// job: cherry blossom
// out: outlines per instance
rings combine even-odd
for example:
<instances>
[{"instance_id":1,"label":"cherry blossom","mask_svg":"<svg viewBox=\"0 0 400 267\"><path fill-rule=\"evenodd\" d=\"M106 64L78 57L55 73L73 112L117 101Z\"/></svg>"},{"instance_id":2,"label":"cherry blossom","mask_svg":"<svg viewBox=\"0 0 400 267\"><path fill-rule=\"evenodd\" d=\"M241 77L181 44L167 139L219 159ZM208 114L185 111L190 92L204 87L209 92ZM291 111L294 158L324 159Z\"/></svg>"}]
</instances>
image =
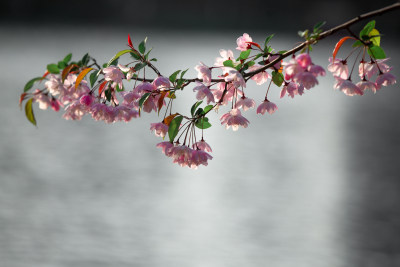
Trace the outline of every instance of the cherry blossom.
<instances>
[{"instance_id":1,"label":"cherry blossom","mask_svg":"<svg viewBox=\"0 0 400 267\"><path fill-rule=\"evenodd\" d=\"M194 144L193 145L193 149L197 149L208 152L212 152L212 150L209 144L202 139L202 140L197 142Z\"/></svg>"},{"instance_id":2,"label":"cherry blossom","mask_svg":"<svg viewBox=\"0 0 400 267\"><path fill-rule=\"evenodd\" d=\"M203 63L204 62L199 62L200 64L195 66L195 70L198 71L198 78L203 80L204 84L209 85L210 85L211 81L211 72L210 68Z\"/></svg>"},{"instance_id":3,"label":"cherry blossom","mask_svg":"<svg viewBox=\"0 0 400 267\"><path fill-rule=\"evenodd\" d=\"M267 72L265 71L261 71L263 72L258 73L252 77L250 78L255 81L257 85L260 85L266 82L267 82L268 79L271 79L271 75ZM261 68L263 66L256 64L250 67L249 67L248 71L250 72L255 71Z\"/></svg>"},{"instance_id":4,"label":"cherry blossom","mask_svg":"<svg viewBox=\"0 0 400 267\"><path fill-rule=\"evenodd\" d=\"M241 87L239 86L246 87L246 83L243 77L236 69L229 67L224 67L221 69L223 69L225 77L224 78L226 82L232 82L235 87Z\"/></svg>"},{"instance_id":5,"label":"cherry blossom","mask_svg":"<svg viewBox=\"0 0 400 267\"><path fill-rule=\"evenodd\" d=\"M245 51L251 47L249 43L250 42L252 42L252 38L246 33L245 33L237 39L237 47L236 49L241 51Z\"/></svg>"},{"instance_id":6,"label":"cherry blossom","mask_svg":"<svg viewBox=\"0 0 400 267\"><path fill-rule=\"evenodd\" d=\"M221 124L221 125L225 125L226 129L230 128L231 126L233 131L237 131L239 128L239 126L246 128L248 127L249 122L246 118L242 116L240 110L235 108L236 109L233 109L229 112L225 114L220 118Z\"/></svg>"},{"instance_id":7,"label":"cherry blossom","mask_svg":"<svg viewBox=\"0 0 400 267\"><path fill-rule=\"evenodd\" d=\"M345 80L340 78L341 77L335 77L336 81L335 85L334 86L335 89L338 89L344 93L349 96L359 95L363 95L363 91L358 87L352 81L348 79Z\"/></svg>"},{"instance_id":8,"label":"cherry blossom","mask_svg":"<svg viewBox=\"0 0 400 267\"><path fill-rule=\"evenodd\" d=\"M252 99L248 98L244 96L242 96L236 103L236 108L238 109L242 108L244 110L242 111L247 111L248 109L256 107L255 106L255 101Z\"/></svg>"},{"instance_id":9,"label":"cherry blossom","mask_svg":"<svg viewBox=\"0 0 400 267\"><path fill-rule=\"evenodd\" d=\"M199 100L201 100L205 98L207 99L207 104L209 104L211 102L215 102L214 96L210 89L208 87L201 83L197 82L195 88L194 86L193 91L196 92L197 90L196 98Z\"/></svg>"},{"instance_id":10,"label":"cherry blossom","mask_svg":"<svg viewBox=\"0 0 400 267\"><path fill-rule=\"evenodd\" d=\"M347 79L349 76L349 72L348 68L347 61L343 60L339 58L335 58L334 62L332 57L330 57L329 60L330 64L327 67L328 71L333 72L331 73L335 76L337 76L343 79Z\"/></svg>"},{"instance_id":11,"label":"cherry blossom","mask_svg":"<svg viewBox=\"0 0 400 267\"><path fill-rule=\"evenodd\" d=\"M390 73L382 73L377 77L376 81L376 85L378 90L382 87L380 86L385 86L392 85L396 83L396 79L395 76Z\"/></svg>"},{"instance_id":12,"label":"cherry blossom","mask_svg":"<svg viewBox=\"0 0 400 267\"><path fill-rule=\"evenodd\" d=\"M268 100L264 100L263 103L260 104L257 109L257 114L261 114L264 115L266 111L267 112L270 114L272 114L278 109L276 105Z\"/></svg>"},{"instance_id":13,"label":"cherry blossom","mask_svg":"<svg viewBox=\"0 0 400 267\"><path fill-rule=\"evenodd\" d=\"M236 60L235 59L233 52L231 50L227 50L221 49L219 52L221 56L222 57L217 57L215 61L214 66L219 67L224 67L223 62L227 60L232 60L234 66L238 64Z\"/></svg>"},{"instance_id":14,"label":"cherry blossom","mask_svg":"<svg viewBox=\"0 0 400 267\"><path fill-rule=\"evenodd\" d=\"M169 126L164 123L160 122L162 123L151 123L151 124L150 130L154 132L156 136L164 138L165 137L167 132L168 132Z\"/></svg>"},{"instance_id":15,"label":"cherry blossom","mask_svg":"<svg viewBox=\"0 0 400 267\"><path fill-rule=\"evenodd\" d=\"M113 66L109 66L109 67L103 69L102 71L104 74L105 80L108 81L112 82L112 85L110 85L114 88L116 88L117 84L121 89L123 88L122 79L124 79L124 75L118 67Z\"/></svg>"}]
</instances>

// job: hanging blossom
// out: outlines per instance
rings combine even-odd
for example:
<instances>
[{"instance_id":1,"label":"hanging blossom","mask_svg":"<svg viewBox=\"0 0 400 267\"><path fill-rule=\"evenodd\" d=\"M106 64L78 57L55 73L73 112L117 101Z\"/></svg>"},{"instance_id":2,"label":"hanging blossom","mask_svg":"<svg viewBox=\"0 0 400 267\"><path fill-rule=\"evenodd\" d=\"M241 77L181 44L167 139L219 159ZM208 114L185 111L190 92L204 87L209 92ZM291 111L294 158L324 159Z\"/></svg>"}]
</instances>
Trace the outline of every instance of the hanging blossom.
<instances>
[{"instance_id":1,"label":"hanging blossom","mask_svg":"<svg viewBox=\"0 0 400 267\"><path fill-rule=\"evenodd\" d=\"M243 77L236 69L229 67L223 67L224 75L224 79L226 82L230 82L236 87L246 87L246 83Z\"/></svg>"},{"instance_id":2,"label":"hanging blossom","mask_svg":"<svg viewBox=\"0 0 400 267\"><path fill-rule=\"evenodd\" d=\"M252 47L251 46L250 42L252 42L252 38L246 33L244 33L242 37L241 35L237 40L237 50L244 51L245 51Z\"/></svg>"},{"instance_id":3,"label":"hanging blossom","mask_svg":"<svg viewBox=\"0 0 400 267\"><path fill-rule=\"evenodd\" d=\"M201 100L205 98L207 99L207 104L209 104L211 102L215 102L214 96L210 89L202 83L196 82L196 86L193 89L194 93L195 92L197 91L196 98L199 100Z\"/></svg>"},{"instance_id":4,"label":"hanging blossom","mask_svg":"<svg viewBox=\"0 0 400 267\"><path fill-rule=\"evenodd\" d=\"M224 67L223 62L227 60L232 60L234 66L238 65L241 62L237 62L232 51L231 50L227 50L221 49L219 52L221 57L217 57L215 61L214 66L219 67Z\"/></svg>"},{"instance_id":5,"label":"hanging blossom","mask_svg":"<svg viewBox=\"0 0 400 267\"><path fill-rule=\"evenodd\" d=\"M195 70L198 71L198 78L203 80L204 84L209 85L210 85L211 81L211 69L202 62L198 62L201 64L195 66Z\"/></svg>"},{"instance_id":6,"label":"hanging blossom","mask_svg":"<svg viewBox=\"0 0 400 267\"><path fill-rule=\"evenodd\" d=\"M150 131L154 131L154 132L156 136L164 138L165 137L167 132L168 132L169 126L162 122L160 123L151 123Z\"/></svg>"},{"instance_id":7,"label":"hanging blossom","mask_svg":"<svg viewBox=\"0 0 400 267\"><path fill-rule=\"evenodd\" d=\"M264 102L260 104L257 109L257 114L261 114L264 115L266 111L267 112L270 114L272 114L278 109L276 105L276 104L273 103L266 99L266 100L262 101Z\"/></svg>"},{"instance_id":8,"label":"hanging blossom","mask_svg":"<svg viewBox=\"0 0 400 267\"><path fill-rule=\"evenodd\" d=\"M239 125L241 127L247 128L249 123L249 122L246 118L242 116L240 110L235 108L236 109L233 109L229 112L225 114L220 118L221 124L221 125L225 125L226 129L230 128L231 126L233 131L237 131L239 129Z\"/></svg>"},{"instance_id":9,"label":"hanging blossom","mask_svg":"<svg viewBox=\"0 0 400 267\"><path fill-rule=\"evenodd\" d=\"M111 85L114 89L118 85L121 90L123 87L122 80L124 79L124 75L118 67L113 66L109 66L109 67L103 69L102 71L104 74L105 80L108 81L112 82Z\"/></svg>"},{"instance_id":10,"label":"hanging blossom","mask_svg":"<svg viewBox=\"0 0 400 267\"><path fill-rule=\"evenodd\" d=\"M266 71L264 70L251 77L251 79L255 81L257 85L261 85L268 81L268 79L271 79L271 75ZM263 67L263 66L256 64L248 68L248 71L251 72L255 71Z\"/></svg>"}]
</instances>

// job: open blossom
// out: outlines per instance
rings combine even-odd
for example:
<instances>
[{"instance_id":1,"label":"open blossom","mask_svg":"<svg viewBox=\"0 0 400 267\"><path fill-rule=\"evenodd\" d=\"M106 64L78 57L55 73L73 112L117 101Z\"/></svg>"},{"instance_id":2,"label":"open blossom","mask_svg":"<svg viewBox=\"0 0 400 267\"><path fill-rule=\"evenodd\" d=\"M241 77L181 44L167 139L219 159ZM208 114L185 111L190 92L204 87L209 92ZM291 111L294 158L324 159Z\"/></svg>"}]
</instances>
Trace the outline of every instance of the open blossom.
<instances>
[{"instance_id":1,"label":"open blossom","mask_svg":"<svg viewBox=\"0 0 400 267\"><path fill-rule=\"evenodd\" d=\"M112 82L111 86L114 88L116 88L117 84L121 89L123 88L122 79L124 79L124 75L118 67L113 66L109 66L109 67L103 69L102 72L104 73L104 77L106 81L108 81Z\"/></svg>"},{"instance_id":2,"label":"open blossom","mask_svg":"<svg viewBox=\"0 0 400 267\"><path fill-rule=\"evenodd\" d=\"M158 77L152 82L153 86L161 90L169 89L171 85L169 79L165 77L161 76Z\"/></svg>"},{"instance_id":3,"label":"open blossom","mask_svg":"<svg viewBox=\"0 0 400 267\"><path fill-rule=\"evenodd\" d=\"M312 64L307 68L308 72L312 73L315 77L320 76L325 76L326 74L326 73L323 67L322 67L318 65Z\"/></svg>"},{"instance_id":4,"label":"open blossom","mask_svg":"<svg viewBox=\"0 0 400 267\"><path fill-rule=\"evenodd\" d=\"M208 152L212 152L212 150L208 143L206 142L202 139L202 140L197 142L194 144L193 145L193 149L197 150L196 149Z\"/></svg>"},{"instance_id":5,"label":"open blossom","mask_svg":"<svg viewBox=\"0 0 400 267\"><path fill-rule=\"evenodd\" d=\"M382 73L377 77L376 81L376 85L378 90L382 87L380 86L385 86L392 85L396 83L396 79L395 76L390 73Z\"/></svg>"},{"instance_id":6,"label":"open blossom","mask_svg":"<svg viewBox=\"0 0 400 267\"><path fill-rule=\"evenodd\" d=\"M90 110L92 116L96 121L101 120L102 120L107 123L113 123L115 119L115 117L114 108L105 104L101 103L97 103L93 105Z\"/></svg>"},{"instance_id":7,"label":"open blossom","mask_svg":"<svg viewBox=\"0 0 400 267\"><path fill-rule=\"evenodd\" d=\"M349 73L348 66L346 61L339 58L335 58L334 62L332 57L330 57L329 60L330 63L327 67L328 71L333 72L331 73L335 76L337 76L343 79L347 79L349 77Z\"/></svg>"},{"instance_id":8,"label":"open blossom","mask_svg":"<svg viewBox=\"0 0 400 267\"><path fill-rule=\"evenodd\" d=\"M195 93L197 90L196 98L199 100L203 100L201 99L207 98L207 104L209 104L211 102L215 102L213 93L211 91L208 87L201 83L197 82L197 86L194 87L193 90Z\"/></svg>"},{"instance_id":9,"label":"open blossom","mask_svg":"<svg viewBox=\"0 0 400 267\"><path fill-rule=\"evenodd\" d=\"M255 106L255 101L253 99L242 96L236 103L236 107L237 109L241 108L244 110L242 111L247 111L248 109L256 107Z\"/></svg>"},{"instance_id":10,"label":"open blossom","mask_svg":"<svg viewBox=\"0 0 400 267\"><path fill-rule=\"evenodd\" d=\"M132 118L136 118L139 117L139 112L128 107L123 105L119 105L115 107L114 108L114 121L120 121L129 122Z\"/></svg>"},{"instance_id":11,"label":"open blossom","mask_svg":"<svg viewBox=\"0 0 400 267\"><path fill-rule=\"evenodd\" d=\"M263 103L260 104L257 109L257 114L261 114L264 115L266 111L267 112L270 114L272 114L278 109L276 105L276 104L273 103L267 100L264 100Z\"/></svg>"},{"instance_id":12,"label":"open blossom","mask_svg":"<svg viewBox=\"0 0 400 267\"><path fill-rule=\"evenodd\" d=\"M296 76L292 79L296 82L302 85L307 89L309 89L313 87L318 84L318 81L315 75L314 75L310 72L303 72L296 74Z\"/></svg>"},{"instance_id":13,"label":"open blossom","mask_svg":"<svg viewBox=\"0 0 400 267\"><path fill-rule=\"evenodd\" d=\"M190 168L197 169L198 166L201 165L207 166L208 164L208 160L211 160L213 157L206 152L202 150L193 150L191 156L190 160L188 163L188 165Z\"/></svg>"},{"instance_id":14,"label":"open blossom","mask_svg":"<svg viewBox=\"0 0 400 267\"><path fill-rule=\"evenodd\" d=\"M166 141L164 142L159 143L155 146L161 148L162 148L162 152L167 156L170 157L171 155L170 149L175 146L171 143L172 142Z\"/></svg>"},{"instance_id":15,"label":"open blossom","mask_svg":"<svg viewBox=\"0 0 400 267\"><path fill-rule=\"evenodd\" d=\"M172 158L174 163L178 163L181 167L187 166L196 170L199 165L203 165L208 166L208 160L211 160L213 157L203 150L197 149L191 149L189 146L173 144L169 142L162 142L155 145L160 148L161 148L163 153L167 156Z\"/></svg>"},{"instance_id":16,"label":"open blossom","mask_svg":"<svg viewBox=\"0 0 400 267\"><path fill-rule=\"evenodd\" d=\"M286 94L287 93L290 97L294 98L295 95L302 95L304 92L304 86L300 84L294 83L296 82L287 82L289 83L285 83L285 84L282 88L280 98L283 98Z\"/></svg>"},{"instance_id":17,"label":"open blossom","mask_svg":"<svg viewBox=\"0 0 400 267\"><path fill-rule=\"evenodd\" d=\"M82 117L89 111L86 105L81 104L79 100L77 100L68 105L69 106L65 109L65 113L63 114L63 118L65 118L67 120L81 120Z\"/></svg>"},{"instance_id":18,"label":"open blossom","mask_svg":"<svg viewBox=\"0 0 400 267\"><path fill-rule=\"evenodd\" d=\"M51 107L54 111L58 112L60 110L60 106L63 106L61 102L57 99L53 98L51 100Z\"/></svg>"},{"instance_id":19,"label":"open blossom","mask_svg":"<svg viewBox=\"0 0 400 267\"><path fill-rule=\"evenodd\" d=\"M223 69L225 77L224 78L226 82L232 82L235 87L241 87L239 86L246 87L246 83L243 77L236 69L229 67L224 67L221 69Z\"/></svg>"},{"instance_id":20,"label":"open blossom","mask_svg":"<svg viewBox=\"0 0 400 267\"><path fill-rule=\"evenodd\" d=\"M311 58L308 53L304 53L297 55L295 58L300 67L304 68L302 69L307 69L310 64L311 66L312 61Z\"/></svg>"},{"instance_id":21,"label":"open blossom","mask_svg":"<svg viewBox=\"0 0 400 267\"><path fill-rule=\"evenodd\" d=\"M64 81L64 88L66 89L60 92L59 100L64 104L68 104L73 102L76 100L80 99L81 96L89 93L90 89L87 84L87 81L83 80L82 80L77 88L75 88L75 85L77 77L75 74L69 74L65 80Z\"/></svg>"},{"instance_id":22,"label":"open blossom","mask_svg":"<svg viewBox=\"0 0 400 267\"><path fill-rule=\"evenodd\" d=\"M49 94L42 94L40 90L36 89L34 93L34 98L33 96L34 101L39 103L39 108L45 110L50 106L51 106L51 98L47 95Z\"/></svg>"},{"instance_id":23,"label":"open blossom","mask_svg":"<svg viewBox=\"0 0 400 267\"><path fill-rule=\"evenodd\" d=\"M333 88L338 89L344 93L349 96L358 95L363 95L363 91L358 87L352 81L348 79L342 79L339 77L335 77L336 81Z\"/></svg>"},{"instance_id":24,"label":"open blossom","mask_svg":"<svg viewBox=\"0 0 400 267\"><path fill-rule=\"evenodd\" d=\"M360 90L365 91L369 89L370 90L375 93L376 93L377 87L375 83L367 80L363 80L359 82L356 85Z\"/></svg>"},{"instance_id":25,"label":"open blossom","mask_svg":"<svg viewBox=\"0 0 400 267\"><path fill-rule=\"evenodd\" d=\"M238 109L232 109L231 111L225 114L220 118L221 122L221 125L225 125L226 129L230 128L231 126L233 131L237 131L239 128L239 126L246 128L248 127L249 122L246 118L242 116L240 110Z\"/></svg>"},{"instance_id":26,"label":"open blossom","mask_svg":"<svg viewBox=\"0 0 400 267\"><path fill-rule=\"evenodd\" d=\"M172 157L173 161L173 163L178 163L181 167L188 166L191 161L192 153L193 150L187 146L183 145L177 145L170 148L170 157Z\"/></svg>"},{"instance_id":27,"label":"open blossom","mask_svg":"<svg viewBox=\"0 0 400 267\"><path fill-rule=\"evenodd\" d=\"M250 48L250 44L247 42L252 42L252 38L246 33L244 33L242 37L241 35L238 39L237 37L237 47L236 49L241 51L245 51L249 49Z\"/></svg>"},{"instance_id":28,"label":"open blossom","mask_svg":"<svg viewBox=\"0 0 400 267\"><path fill-rule=\"evenodd\" d=\"M136 71L134 67L128 67L121 64L118 64L118 68L119 67L121 71L126 72L126 77L127 81L130 81Z\"/></svg>"},{"instance_id":29,"label":"open blossom","mask_svg":"<svg viewBox=\"0 0 400 267\"><path fill-rule=\"evenodd\" d=\"M283 62L282 64L285 68L285 80L291 80L299 73L303 72L304 70L298 63L294 58L293 58L288 61L290 62Z\"/></svg>"},{"instance_id":30,"label":"open blossom","mask_svg":"<svg viewBox=\"0 0 400 267\"><path fill-rule=\"evenodd\" d=\"M84 105L89 107L90 106L91 106L95 99L92 95L93 94L87 94L82 96L81 95L80 102L80 103Z\"/></svg>"},{"instance_id":31,"label":"open blossom","mask_svg":"<svg viewBox=\"0 0 400 267\"><path fill-rule=\"evenodd\" d=\"M256 85L260 85L264 83L269 79L271 79L271 75L267 72L265 71L261 71L263 72L258 73L252 77L250 78L253 80L258 84ZM249 73L250 72L255 71L261 68L263 66L256 64L248 68Z\"/></svg>"},{"instance_id":32,"label":"open blossom","mask_svg":"<svg viewBox=\"0 0 400 267\"><path fill-rule=\"evenodd\" d=\"M54 95L54 96L59 94L65 90L64 85L61 80L60 76L58 75L51 74L49 77L49 80L45 82L45 86L52 95Z\"/></svg>"},{"instance_id":33,"label":"open blossom","mask_svg":"<svg viewBox=\"0 0 400 267\"><path fill-rule=\"evenodd\" d=\"M233 64L236 65L237 63L232 51L231 50L227 50L221 49L219 52L221 56L221 57L216 58L216 60L214 64L214 66L219 67L224 67L223 62L227 60L232 60Z\"/></svg>"},{"instance_id":34,"label":"open blossom","mask_svg":"<svg viewBox=\"0 0 400 267\"><path fill-rule=\"evenodd\" d=\"M205 84L208 85L211 83L211 72L210 68L203 63L204 62L199 62L200 64L195 66L195 70L198 71L198 76L196 76L200 79L202 79Z\"/></svg>"},{"instance_id":35,"label":"open blossom","mask_svg":"<svg viewBox=\"0 0 400 267\"><path fill-rule=\"evenodd\" d=\"M162 123L151 123L150 131L154 131L154 132L156 136L164 138L165 137L167 132L168 132L169 126L161 122Z\"/></svg>"},{"instance_id":36,"label":"open blossom","mask_svg":"<svg viewBox=\"0 0 400 267\"><path fill-rule=\"evenodd\" d=\"M392 69L385 63L391 58L386 58L384 59L379 59L375 61L366 62L362 61L360 62L359 67L359 75L361 79L365 76L369 79L374 75L380 72L385 73L389 72Z\"/></svg>"},{"instance_id":37,"label":"open blossom","mask_svg":"<svg viewBox=\"0 0 400 267\"><path fill-rule=\"evenodd\" d=\"M141 96L146 93L152 92L157 89L156 88L153 84L147 82L143 82L134 88L133 92Z\"/></svg>"}]
</instances>

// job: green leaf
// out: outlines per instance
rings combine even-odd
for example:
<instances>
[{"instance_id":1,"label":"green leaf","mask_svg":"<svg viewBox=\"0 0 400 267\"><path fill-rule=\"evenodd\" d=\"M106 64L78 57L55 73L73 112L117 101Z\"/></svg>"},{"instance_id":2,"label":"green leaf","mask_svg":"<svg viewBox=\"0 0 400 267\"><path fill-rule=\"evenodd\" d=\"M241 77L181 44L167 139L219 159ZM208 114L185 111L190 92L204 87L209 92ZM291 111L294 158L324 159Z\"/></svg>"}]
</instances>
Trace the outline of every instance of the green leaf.
<instances>
[{"instance_id":1,"label":"green leaf","mask_svg":"<svg viewBox=\"0 0 400 267\"><path fill-rule=\"evenodd\" d=\"M195 125L197 127L200 129L206 129L211 127L212 125L208 122L208 118L206 117L201 117L200 119L196 120Z\"/></svg>"},{"instance_id":2,"label":"green leaf","mask_svg":"<svg viewBox=\"0 0 400 267\"><path fill-rule=\"evenodd\" d=\"M368 54L372 57L376 59L385 59L386 57L384 50L379 46L373 46L368 49Z\"/></svg>"},{"instance_id":3,"label":"green leaf","mask_svg":"<svg viewBox=\"0 0 400 267\"><path fill-rule=\"evenodd\" d=\"M264 55L262 54L264 53L259 53L261 54L257 54L253 59L254 61Z\"/></svg>"},{"instance_id":4,"label":"green leaf","mask_svg":"<svg viewBox=\"0 0 400 267\"><path fill-rule=\"evenodd\" d=\"M145 58L147 61L148 59L149 55L153 48L153 47L146 53Z\"/></svg>"},{"instance_id":5,"label":"green leaf","mask_svg":"<svg viewBox=\"0 0 400 267\"><path fill-rule=\"evenodd\" d=\"M85 66L87 66L88 62L89 64L90 57L88 53L86 53L83 57L81 61L82 61L82 65Z\"/></svg>"},{"instance_id":6,"label":"green leaf","mask_svg":"<svg viewBox=\"0 0 400 267\"><path fill-rule=\"evenodd\" d=\"M276 52L279 54L283 54L287 52L287 50L283 50Z\"/></svg>"},{"instance_id":7,"label":"green leaf","mask_svg":"<svg viewBox=\"0 0 400 267\"><path fill-rule=\"evenodd\" d=\"M99 71L95 72L97 71L92 72L89 77L90 82L91 86L92 87L93 87L98 78L101 71L100 69Z\"/></svg>"},{"instance_id":8,"label":"green leaf","mask_svg":"<svg viewBox=\"0 0 400 267\"><path fill-rule=\"evenodd\" d=\"M135 51L131 52L130 53L130 54L134 59L139 60L141 59L140 55Z\"/></svg>"},{"instance_id":9,"label":"green leaf","mask_svg":"<svg viewBox=\"0 0 400 267\"><path fill-rule=\"evenodd\" d=\"M141 109L143 105L146 100L150 97L151 93L146 93L140 98L139 102L139 106Z\"/></svg>"},{"instance_id":10,"label":"green leaf","mask_svg":"<svg viewBox=\"0 0 400 267\"><path fill-rule=\"evenodd\" d=\"M250 67L256 64L255 63L254 61L250 61L245 64L249 67Z\"/></svg>"},{"instance_id":11,"label":"green leaf","mask_svg":"<svg viewBox=\"0 0 400 267\"><path fill-rule=\"evenodd\" d=\"M112 93L111 89L107 89L105 92L105 94L107 101L111 101L112 97Z\"/></svg>"},{"instance_id":12,"label":"green leaf","mask_svg":"<svg viewBox=\"0 0 400 267\"><path fill-rule=\"evenodd\" d=\"M63 61L67 66L69 62L72 58L72 53L71 53L67 55L66 55L63 60Z\"/></svg>"},{"instance_id":13,"label":"green leaf","mask_svg":"<svg viewBox=\"0 0 400 267\"><path fill-rule=\"evenodd\" d=\"M319 30L320 30L321 27L326 24L326 21L321 21L323 22L318 22L318 23L314 25L313 31L316 32Z\"/></svg>"},{"instance_id":14,"label":"green leaf","mask_svg":"<svg viewBox=\"0 0 400 267\"><path fill-rule=\"evenodd\" d=\"M142 54L144 54L146 50L146 47L147 37L139 44L138 49L139 47L139 52Z\"/></svg>"},{"instance_id":15,"label":"green leaf","mask_svg":"<svg viewBox=\"0 0 400 267\"><path fill-rule=\"evenodd\" d=\"M152 59L149 60L151 61L157 61L157 59L156 58L152 58Z\"/></svg>"},{"instance_id":16,"label":"green leaf","mask_svg":"<svg viewBox=\"0 0 400 267\"><path fill-rule=\"evenodd\" d=\"M246 60L249 56L251 52L251 49L247 49L249 50L243 51L241 52L239 58L242 60Z\"/></svg>"},{"instance_id":17,"label":"green leaf","mask_svg":"<svg viewBox=\"0 0 400 267\"><path fill-rule=\"evenodd\" d=\"M65 68L67 66L64 61L59 61L57 65L57 66L60 70Z\"/></svg>"},{"instance_id":18,"label":"green leaf","mask_svg":"<svg viewBox=\"0 0 400 267\"><path fill-rule=\"evenodd\" d=\"M195 116L197 116L203 114L204 110L202 108L198 108L196 112L195 111Z\"/></svg>"},{"instance_id":19,"label":"green leaf","mask_svg":"<svg viewBox=\"0 0 400 267\"><path fill-rule=\"evenodd\" d=\"M202 101L197 101L196 103L192 105L191 109L191 113L192 117L194 116L195 112L199 105L201 105L203 101L201 100Z\"/></svg>"},{"instance_id":20,"label":"green leaf","mask_svg":"<svg viewBox=\"0 0 400 267\"><path fill-rule=\"evenodd\" d=\"M189 69L187 69L183 71L182 72L180 75L181 80L183 77Z\"/></svg>"},{"instance_id":21,"label":"green leaf","mask_svg":"<svg viewBox=\"0 0 400 267\"><path fill-rule=\"evenodd\" d=\"M270 34L272 35L267 36L264 43L264 47L268 47L267 46L269 42L274 36L274 34Z\"/></svg>"},{"instance_id":22,"label":"green leaf","mask_svg":"<svg viewBox=\"0 0 400 267\"><path fill-rule=\"evenodd\" d=\"M210 111L214 106L212 105L207 105L204 109L203 113L204 111L204 114Z\"/></svg>"},{"instance_id":23,"label":"green leaf","mask_svg":"<svg viewBox=\"0 0 400 267\"><path fill-rule=\"evenodd\" d=\"M183 116L176 116L171 122L169 126L168 133L171 144L173 142L177 134L178 134L180 125L183 119Z\"/></svg>"},{"instance_id":24,"label":"green leaf","mask_svg":"<svg viewBox=\"0 0 400 267\"><path fill-rule=\"evenodd\" d=\"M353 43L352 47L356 47L363 46L365 45L359 40L358 40L354 43Z\"/></svg>"},{"instance_id":25,"label":"green leaf","mask_svg":"<svg viewBox=\"0 0 400 267\"><path fill-rule=\"evenodd\" d=\"M48 64L47 67L47 69L50 73L55 74L59 74L60 72L60 70L56 64Z\"/></svg>"},{"instance_id":26,"label":"green leaf","mask_svg":"<svg viewBox=\"0 0 400 267\"><path fill-rule=\"evenodd\" d=\"M275 71L273 71L272 74L272 81L275 82L273 83L279 87L281 86L284 81L284 77L282 73Z\"/></svg>"},{"instance_id":27,"label":"green leaf","mask_svg":"<svg viewBox=\"0 0 400 267\"><path fill-rule=\"evenodd\" d=\"M144 62L139 62L141 63L137 63L134 67L135 70L138 71L143 68L148 64Z\"/></svg>"},{"instance_id":28,"label":"green leaf","mask_svg":"<svg viewBox=\"0 0 400 267\"><path fill-rule=\"evenodd\" d=\"M26 92L32 88L35 82L40 80L43 78L41 77L38 77L34 78L27 82L27 83L24 88L24 92Z\"/></svg>"},{"instance_id":29,"label":"green leaf","mask_svg":"<svg viewBox=\"0 0 400 267\"><path fill-rule=\"evenodd\" d=\"M368 34L375 28L375 20L373 20L371 21L365 25L365 27L361 30L359 34L360 38L364 40L368 40L369 38Z\"/></svg>"},{"instance_id":30,"label":"green leaf","mask_svg":"<svg viewBox=\"0 0 400 267\"><path fill-rule=\"evenodd\" d=\"M236 66L235 69L239 71L242 67L244 65L240 64Z\"/></svg>"},{"instance_id":31,"label":"green leaf","mask_svg":"<svg viewBox=\"0 0 400 267\"><path fill-rule=\"evenodd\" d=\"M234 68L234 65L232 60L227 60L223 62L223 65L227 67L231 67Z\"/></svg>"},{"instance_id":32,"label":"green leaf","mask_svg":"<svg viewBox=\"0 0 400 267\"><path fill-rule=\"evenodd\" d=\"M37 125L32 106L33 99L32 98L30 99L26 102L25 109L25 113L27 118L32 124L36 126Z\"/></svg>"},{"instance_id":33,"label":"green leaf","mask_svg":"<svg viewBox=\"0 0 400 267\"><path fill-rule=\"evenodd\" d=\"M120 51L118 53L117 52L115 56L114 54L114 57L110 59L106 66L106 67L110 67L108 66L112 65L113 62L121 56L127 53L132 52L132 50L128 49Z\"/></svg>"},{"instance_id":34,"label":"green leaf","mask_svg":"<svg viewBox=\"0 0 400 267\"><path fill-rule=\"evenodd\" d=\"M172 73L169 77L169 79L173 84L176 80L177 75L182 71L180 70L175 71L173 74Z\"/></svg>"}]
</instances>

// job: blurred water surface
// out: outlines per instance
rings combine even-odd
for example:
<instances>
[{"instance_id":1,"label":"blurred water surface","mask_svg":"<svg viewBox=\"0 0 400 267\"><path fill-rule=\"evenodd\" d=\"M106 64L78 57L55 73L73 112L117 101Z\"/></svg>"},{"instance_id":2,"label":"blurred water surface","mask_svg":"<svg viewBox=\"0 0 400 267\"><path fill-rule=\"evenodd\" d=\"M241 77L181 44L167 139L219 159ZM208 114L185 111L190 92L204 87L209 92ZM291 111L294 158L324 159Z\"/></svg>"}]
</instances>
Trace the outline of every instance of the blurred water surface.
<instances>
[{"instance_id":1,"label":"blurred water surface","mask_svg":"<svg viewBox=\"0 0 400 267\"><path fill-rule=\"evenodd\" d=\"M125 48L127 32L110 29L78 30L70 28L11 28L1 27L2 43L0 47L2 96L0 102L0 267L174 266L250 266L299 267L320 266L339 267L362 266L400 266L400 181L399 147L400 93L398 85L384 88L375 95L369 93L362 97L348 97L332 88L333 77L321 78L319 86L294 99L279 100L279 90L272 87L270 99L278 104L279 110L272 116L261 116L250 110L244 114L251 122L249 128L233 132L219 126L219 117L225 110L211 116L212 128L206 131L205 139L212 145L214 158L207 167L191 170L174 165L154 146L159 140L149 130L149 123L161 120L154 115L147 115L128 123L109 125L86 118L78 122L64 121L58 113L35 109L39 127L32 127L17 106L17 100L26 81L43 73L46 63L55 62L71 51L77 58L88 52L101 62L106 62L116 52ZM160 70L167 75L178 69L189 68L188 76L195 76L193 68L200 60L211 66L220 48L234 49L236 37L243 33L139 32L131 33L136 44L147 35ZM315 48L313 60L324 67L335 40L328 40ZM385 44L386 52L391 55L394 74L399 77L399 52L393 44ZM176 109L188 111L195 98L190 89L186 89ZM288 49L298 40L282 35L271 43L278 49ZM257 87L251 82L246 94L260 103L267 87ZM262 42L266 33L251 33L254 39Z\"/></svg>"}]
</instances>

